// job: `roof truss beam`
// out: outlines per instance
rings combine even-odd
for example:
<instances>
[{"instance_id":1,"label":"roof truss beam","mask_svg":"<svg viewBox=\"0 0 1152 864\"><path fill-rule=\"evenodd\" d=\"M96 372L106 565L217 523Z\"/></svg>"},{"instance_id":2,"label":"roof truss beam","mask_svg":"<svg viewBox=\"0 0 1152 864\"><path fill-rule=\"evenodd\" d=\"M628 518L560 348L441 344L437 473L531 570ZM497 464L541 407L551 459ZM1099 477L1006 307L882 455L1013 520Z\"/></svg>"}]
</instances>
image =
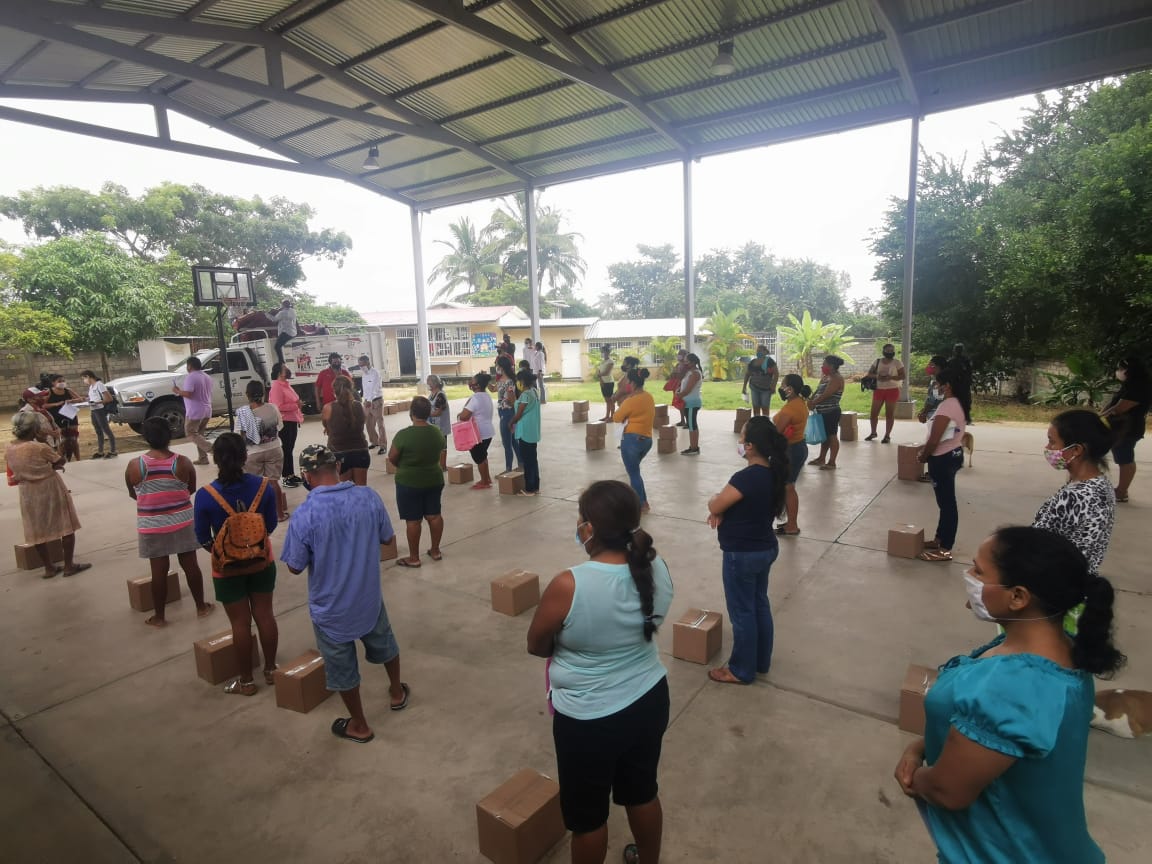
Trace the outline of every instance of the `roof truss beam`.
<instances>
[{"instance_id":1,"label":"roof truss beam","mask_svg":"<svg viewBox=\"0 0 1152 864\"><path fill-rule=\"evenodd\" d=\"M937 28L961 21L967 21L983 15L1001 11L1011 7L1033 2L1033 0L989 0L978 5L958 8L949 12L907 23L904 29L905 35L911 35Z\"/></svg>"},{"instance_id":2,"label":"roof truss beam","mask_svg":"<svg viewBox=\"0 0 1152 864\"><path fill-rule=\"evenodd\" d=\"M910 54L904 37L896 25L896 10L894 0L870 0L874 17L886 37L886 44L896 68L900 75L907 98L912 105L918 106L920 101L917 87L908 58Z\"/></svg>"}]
</instances>

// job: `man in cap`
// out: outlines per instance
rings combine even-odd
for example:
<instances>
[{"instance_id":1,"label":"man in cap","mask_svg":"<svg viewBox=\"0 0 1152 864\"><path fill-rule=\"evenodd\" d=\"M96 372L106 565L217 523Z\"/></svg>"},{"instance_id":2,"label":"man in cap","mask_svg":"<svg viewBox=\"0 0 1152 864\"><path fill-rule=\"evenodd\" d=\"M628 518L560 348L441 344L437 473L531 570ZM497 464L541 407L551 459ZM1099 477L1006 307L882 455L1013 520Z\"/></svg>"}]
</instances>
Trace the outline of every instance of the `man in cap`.
<instances>
[{"instance_id":1,"label":"man in cap","mask_svg":"<svg viewBox=\"0 0 1152 864\"><path fill-rule=\"evenodd\" d=\"M365 718L360 693L360 679L355 641L363 641L367 662L384 665L389 678L391 710L406 708L411 690L400 679L399 649L388 619L380 583L380 545L391 541L395 534L383 501L373 489L338 479L340 467L335 452L322 445L311 445L302 451L299 464L310 491L305 501L293 512L280 558L294 575L308 570L309 606L318 650L324 659L327 689L339 692L350 717L336 719L330 729L335 736L357 743L367 743L375 737Z\"/></svg>"}]
</instances>

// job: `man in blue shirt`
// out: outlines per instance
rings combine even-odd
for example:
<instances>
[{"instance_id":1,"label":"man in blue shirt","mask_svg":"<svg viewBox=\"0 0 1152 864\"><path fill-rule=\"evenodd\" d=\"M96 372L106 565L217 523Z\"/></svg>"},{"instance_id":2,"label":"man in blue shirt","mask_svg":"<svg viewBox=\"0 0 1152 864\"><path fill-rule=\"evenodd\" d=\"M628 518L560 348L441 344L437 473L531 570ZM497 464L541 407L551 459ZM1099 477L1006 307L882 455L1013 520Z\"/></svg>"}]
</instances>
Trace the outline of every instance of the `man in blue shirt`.
<instances>
[{"instance_id":1,"label":"man in blue shirt","mask_svg":"<svg viewBox=\"0 0 1152 864\"><path fill-rule=\"evenodd\" d=\"M311 490L306 500L292 515L281 559L295 575L308 568L309 604L318 650L324 658L327 689L339 692L350 717L337 719L331 726L334 735L358 743L369 743L375 736L365 719L359 689L360 682L355 641L363 641L367 662L384 664L390 683L391 710L402 710L408 703L410 687L400 680L399 650L386 613L380 582L380 544L389 542L395 534L384 504L374 489L340 481L336 453L323 445L305 447L300 458L302 472Z\"/></svg>"}]
</instances>

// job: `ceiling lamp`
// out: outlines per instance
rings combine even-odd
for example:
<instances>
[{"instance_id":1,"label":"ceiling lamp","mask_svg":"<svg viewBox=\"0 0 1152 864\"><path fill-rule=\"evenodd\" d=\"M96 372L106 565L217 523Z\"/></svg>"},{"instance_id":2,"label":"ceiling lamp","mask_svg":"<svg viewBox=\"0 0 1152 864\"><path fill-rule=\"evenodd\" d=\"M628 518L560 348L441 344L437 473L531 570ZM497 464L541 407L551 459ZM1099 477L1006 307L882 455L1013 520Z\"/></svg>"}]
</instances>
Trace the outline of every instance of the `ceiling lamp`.
<instances>
[{"instance_id":1,"label":"ceiling lamp","mask_svg":"<svg viewBox=\"0 0 1152 864\"><path fill-rule=\"evenodd\" d=\"M734 40L727 40L719 43L718 48L718 52L710 68L710 74L714 77L721 77L729 75L736 71L733 53L734 49Z\"/></svg>"},{"instance_id":2,"label":"ceiling lamp","mask_svg":"<svg viewBox=\"0 0 1152 864\"><path fill-rule=\"evenodd\" d=\"M368 149L368 154L363 163L363 169L376 169L381 167L378 159L379 155L379 151L377 146L373 145Z\"/></svg>"}]
</instances>

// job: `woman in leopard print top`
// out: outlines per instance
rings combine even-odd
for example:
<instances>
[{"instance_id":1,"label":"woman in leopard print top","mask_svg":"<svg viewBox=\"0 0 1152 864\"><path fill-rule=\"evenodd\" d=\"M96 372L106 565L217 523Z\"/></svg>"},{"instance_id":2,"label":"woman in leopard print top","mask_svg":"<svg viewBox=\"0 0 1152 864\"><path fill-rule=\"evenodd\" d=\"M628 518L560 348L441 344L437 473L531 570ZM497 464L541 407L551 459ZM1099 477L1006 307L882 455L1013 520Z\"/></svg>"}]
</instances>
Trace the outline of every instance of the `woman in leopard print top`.
<instances>
[{"instance_id":1,"label":"woman in leopard print top","mask_svg":"<svg viewBox=\"0 0 1152 864\"><path fill-rule=\"evenodd\" d=\"M1068 472L1068 482L1042 505L1033 523L1034 527L1046 528L1070 540L1086 558L1091 572L1097 575L1105 555L1113 530L1116 499L1111 483L1105 474L1110 441L1110 430L1095 412L1085 410L1069 410L1055 417L1049 427L1045 456L1051 467Z\"/></svg>"}]
</instances>

